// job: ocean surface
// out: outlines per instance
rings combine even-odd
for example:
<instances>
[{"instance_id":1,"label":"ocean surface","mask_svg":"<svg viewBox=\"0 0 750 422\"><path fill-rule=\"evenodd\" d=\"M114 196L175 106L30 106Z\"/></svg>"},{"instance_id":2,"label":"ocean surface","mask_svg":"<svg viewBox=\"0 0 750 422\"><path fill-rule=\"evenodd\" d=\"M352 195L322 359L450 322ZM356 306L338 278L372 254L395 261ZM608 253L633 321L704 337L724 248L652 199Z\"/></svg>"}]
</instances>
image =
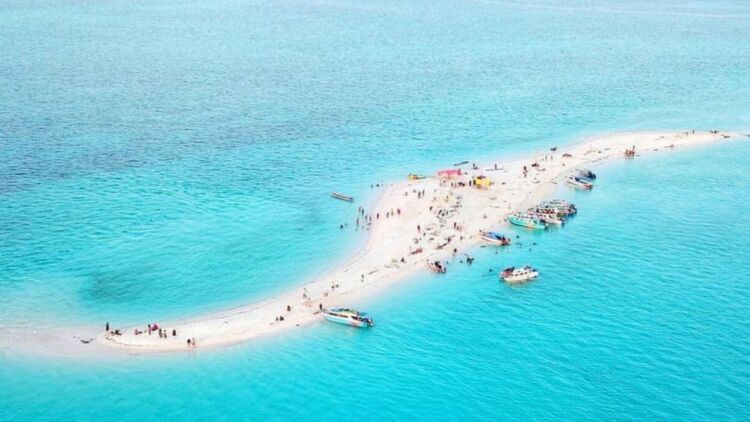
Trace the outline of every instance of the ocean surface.
<instances>
[{"instance_id":1,"label":"ocean surface","mask_svg":"<svg viewBox=\"0 0 750 422\"><path fill-rule=\"evenodd\" d=\"M123 325L187 316L262 299L309 280L354 253L366 235L338 225L355 219L357 205L369 206L379 191L375 184L469 160L493 159L538 151L598 133L636 129L717 129L750 132L750 4L742 1L434 1L0 1L0 327ZM221 350L87 362L28 357L0 349L0 420L282 420L349 418L362 420L489 419L748 420L750 407L750 222L743 216L750 179L750 142L739 141L705 148L667 152L599 167L597 188L591 193L557 192L579 204L580 214L563 229L539 234L513 230L519 241L506 251L477 247L475 265L455 264L445 276L423 274L403 282L363 304L379 324L371 331L323 324ZM542 271L539 281L517 288L499 283L494 272L504 265L532 263ZM329 199L333 190L356 196L355 205Z\"/></svg>"}]
</instances>

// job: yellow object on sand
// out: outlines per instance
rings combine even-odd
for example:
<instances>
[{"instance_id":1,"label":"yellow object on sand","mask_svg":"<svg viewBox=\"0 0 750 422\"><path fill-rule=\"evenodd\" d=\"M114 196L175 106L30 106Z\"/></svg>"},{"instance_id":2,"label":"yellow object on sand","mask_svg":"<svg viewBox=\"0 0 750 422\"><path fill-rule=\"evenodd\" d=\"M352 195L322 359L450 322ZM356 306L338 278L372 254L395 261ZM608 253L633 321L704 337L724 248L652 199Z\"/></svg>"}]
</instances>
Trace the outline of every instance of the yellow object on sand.
<instances>
[{"instance_id":1,"label":"yellow object on sand","mask_svg":"<svg viewBox=\"0 0 750 422\"><path fill-rule=\"evenodd\" d=\"M474 178L474 185L479 188L488 188L491 184L491 180L485 176L478 176Z\"/></svg>"}]
</instances>

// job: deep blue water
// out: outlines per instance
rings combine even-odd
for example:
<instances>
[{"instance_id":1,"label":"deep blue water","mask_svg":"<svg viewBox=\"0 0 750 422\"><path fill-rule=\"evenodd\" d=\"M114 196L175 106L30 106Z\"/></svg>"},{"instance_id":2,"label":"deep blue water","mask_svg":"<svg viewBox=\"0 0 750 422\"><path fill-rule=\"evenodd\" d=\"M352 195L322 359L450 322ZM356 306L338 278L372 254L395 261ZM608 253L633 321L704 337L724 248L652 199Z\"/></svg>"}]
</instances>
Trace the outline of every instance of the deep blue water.
<instances>
[{"instance_id":1,"label":"deep blue water","mask_svg":"<svg viewBox=\"0 0 750 422\"><path fill-rule=\"evenodd\" d=\"M0 308L1 325L130 323L193 314L260 298L303 282L348 256L364 235L336 227L353 216L357 206L328 199L331 190L349 192L367 203L376 193L370 184L466 159L534 151L594 133L624 129L716 128L743 131L750 127L750 6L742 2L499 2L440 1L436 2L231 2L0 2ZM532 236L522 232L522 245L496 256L488 249L476 249L476 265L453 270L443 278L422 275L391 289L365 305L378 319L376 330L356 331L325 325L224 350L180 356L135 358L113 363L43 361L0 353L0 419L210 419L334 417L387 418L688 419L748 419L750 374L749 223L742 217L750 174L750 145L737 143L703 149L667 153L601 168L601 182L592 194L560 193L579 203L582 213L563 230ZM538 282L515 289L501 284L486 270L529 261L544 271Z\"/></svg>"}]
</instances>

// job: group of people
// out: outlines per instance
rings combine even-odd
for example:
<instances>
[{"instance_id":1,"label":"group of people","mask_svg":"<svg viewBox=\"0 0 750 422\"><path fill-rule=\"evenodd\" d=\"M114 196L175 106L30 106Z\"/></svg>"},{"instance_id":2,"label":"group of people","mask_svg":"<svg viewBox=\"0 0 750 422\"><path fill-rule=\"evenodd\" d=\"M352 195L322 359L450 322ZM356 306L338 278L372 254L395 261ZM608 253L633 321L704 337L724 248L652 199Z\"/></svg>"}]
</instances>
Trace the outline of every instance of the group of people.
<instances>
[{"instance_id":1,"label":"group of people","mask_svg":"<svg viewBox=\"0 0 750 422\"><path fill-rule=\"evenodd\" d=\"M275 322L280 322L285 320L284 316L282 315L278 315L280 316L275 317ZM307 289L305 287L303 295L303 300L309 300L309 297L307 293ZM286 308L286 312L289 313L293 310L292 309L291 305L287 305Z\"/></svg>"},{"instance_id":2,"label":"group of people","mask_svg":"<svg viewBox=\"0 0 750 422\"><path fill-rule=\"evenodd\" d=\"M140 335L146 332L149 336L154 332L158 332L159 338L166 339L170 337L170 332L166 329L160 327L155 323L151 324L147 324L147 330L139 330L138 328L134 328L134 335ZM122 331L118 329L110 330L110 323L106 321L105 326L105 331L110 335L122 336ZM171 337L177 337L177 331L174 327L171 331Z\"/></svg>"},{"instance_id":3,"label":"group of people","mask_svg":"<svg viewBox=\"0 0 750 422\"><path fill-rule=\"evenodd\" d=\"M122 332L118 329L116 329L110 330L110 323L108 322L106 322L105 327L105 333L106 331L109 335L116 336L121 336L122 334Z\"/></svg>"},{"instance_id":4,"label":"group of people","mask_svg":"<svg viewBox=\"0 0 750 422\"><path fill-rule=\"evenodd\" d=\"M149 336L154 332L158 332L159 337L164 339L169 338L170 332L166 329L160 327L155 323L151 324L147 324L147 329L146 331ZM144 333L144 331L134 327L134 335L139 335ZM177 330L172 328L171 334L172 338L177 336Z\"/></svg>"},{"instance_id":5,"label":"group of people","mask_svg":"<svg viewBox=\"0 0 750 422\"><path fill-rule=\"evenodd\" d=\"M121 336L122 334L121 330L117 329L110 330L110 323L108 322L106 322L105 327L105 333L106 331L109 335L116 336Z\"/></svg>"},{"instance_id":6,"label":"group of people","mask_svg":"<svg viewBox=\"0 0 750 422\"><path fill-rule=\"evenodd\" d=\"M358 209L358 216L355 223L355 230L358 230L360 228L360 216L363 220L361 226L362 230L368 229L372 222L372 216L365 213L365 209L360 206Z\"/></svg>"}]
</instances>

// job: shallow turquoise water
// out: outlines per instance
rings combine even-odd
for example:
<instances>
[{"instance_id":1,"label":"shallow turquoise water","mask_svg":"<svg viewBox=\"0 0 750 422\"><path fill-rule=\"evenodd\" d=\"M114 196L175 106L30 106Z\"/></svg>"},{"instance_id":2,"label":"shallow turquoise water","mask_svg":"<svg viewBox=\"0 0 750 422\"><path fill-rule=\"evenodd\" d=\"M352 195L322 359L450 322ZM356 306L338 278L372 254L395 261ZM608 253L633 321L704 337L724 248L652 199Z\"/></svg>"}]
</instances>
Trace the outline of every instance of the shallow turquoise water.
<instances>
[{"instance_id":1,"label":"shallow turquoise water","mask_svg":"<svg viewBox=\"0 0 750 422\"><path fill-rule=\"evenodd\" d=\"M364 237L337 225L352 218L357 207L328 199L331 190L350 192L367 203L377 191L370 184L466 159L533 151L602 131L647 128L750 129L750 7L740 2L647 3L567 2L282 2L200 2L0 3L0 260L0 325L140 322L206 311L259 298L302 282L348 255ZM572 196L583 211L566 229L533 237L523 233L524 244L498 256L479 248L475 266L454 269L444 278L420 276L386 292L367 306L377 317L378 328L359 332L326 325L226 350L186 356L129 359L116 363L41 362L0 355L0 419L106 419L291 417L438 418L470 417L746 419L750 373L748 228L741 211L750 177L750 146L744 143L650 157L606 167L595 193ZM537 283L515 289L500 285L487 268L533 261L545 274Z\"/></svg>"}]
</instances>

